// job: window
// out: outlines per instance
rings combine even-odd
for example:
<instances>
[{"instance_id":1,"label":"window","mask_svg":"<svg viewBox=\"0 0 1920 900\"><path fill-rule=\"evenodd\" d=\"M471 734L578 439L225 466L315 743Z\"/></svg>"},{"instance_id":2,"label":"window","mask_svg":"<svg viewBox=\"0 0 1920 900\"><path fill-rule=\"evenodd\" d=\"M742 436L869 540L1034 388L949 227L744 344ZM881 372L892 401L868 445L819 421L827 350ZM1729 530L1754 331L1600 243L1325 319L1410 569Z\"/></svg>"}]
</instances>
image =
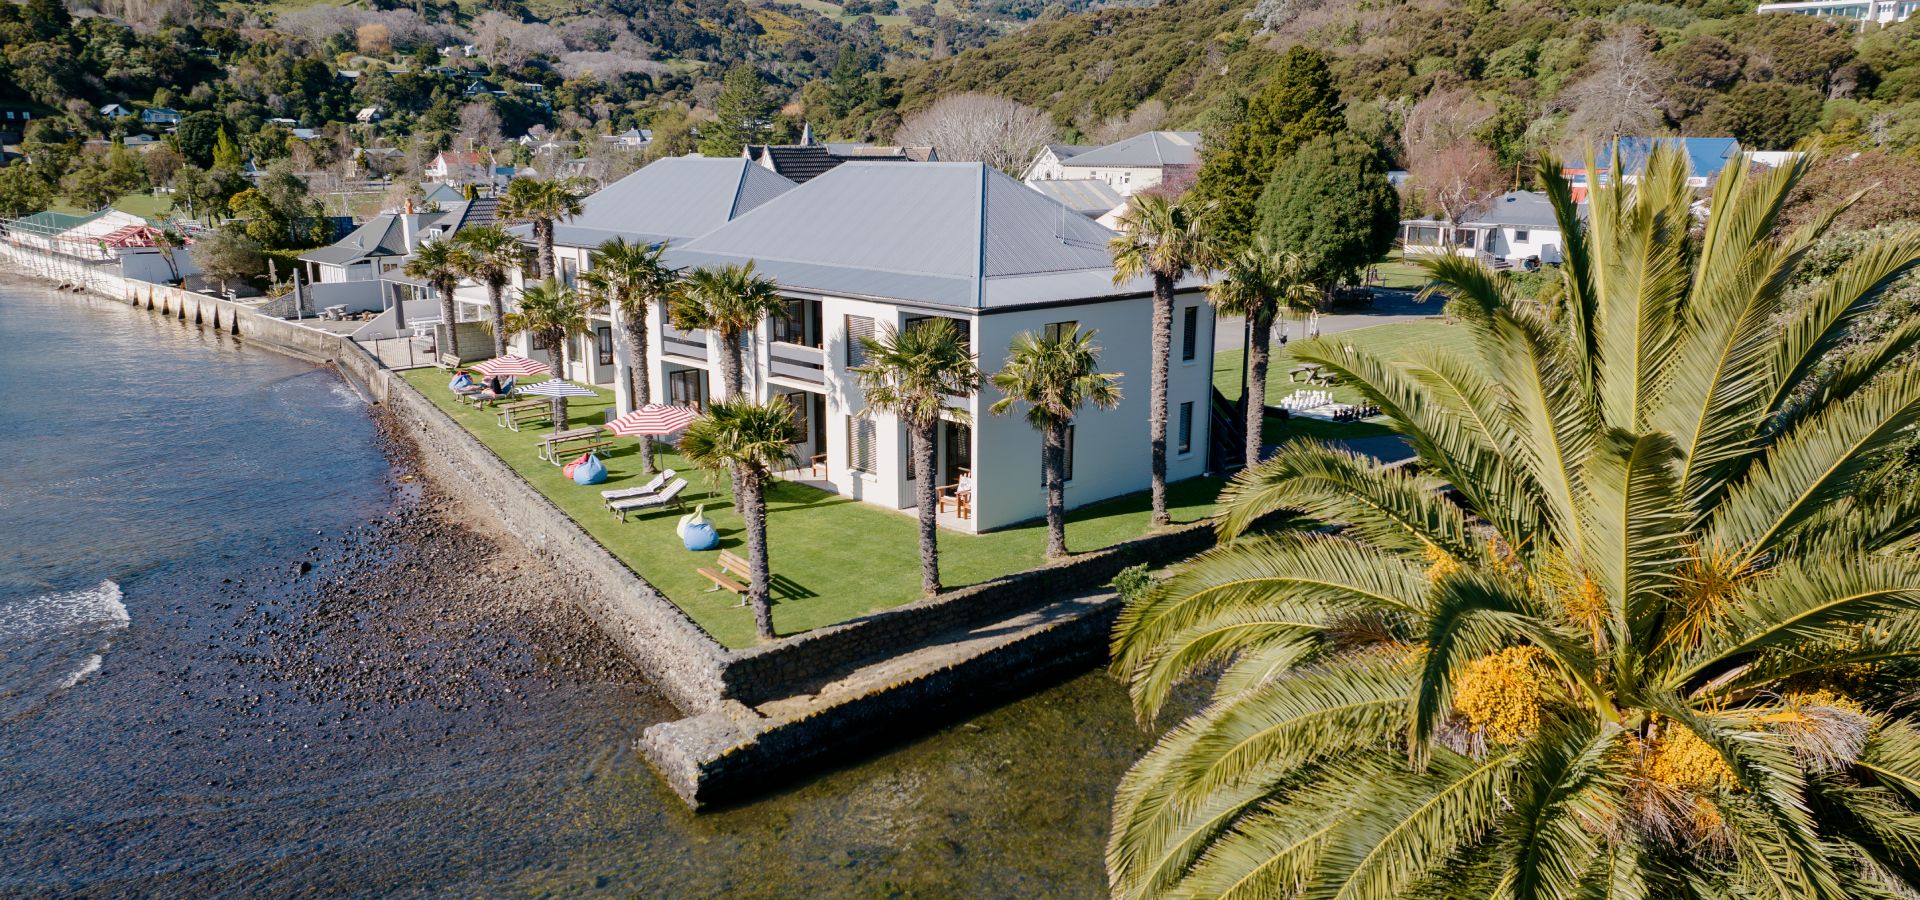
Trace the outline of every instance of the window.
<instances>
[{"instance_id":1,"label":"window","mask_svg":"<svg viewBox=\"0 0 1920 900\"><path fill-rule=\"evenodd\" d=\"M530 334L531 342L531 349L535 351L545 351L550 349L546 334L540 331L535 331Z\"/></svg>"},{"instance_id":2,"label":"window","mask_svg":"<svg viewBox=\"0 0 1920 900\"><path fill-rule=\"evenodd\" d=\"M1184 455L1191 452L1192 446L1193 414L1194 402L1188 401L1180 404L1179 412L1177 438L1177 453Z\"/></svg>"},{"instance_id":3,"label":"window","mask_svg":"<svg viewBox=\"0 0 1920 900\"><path fill-rule=\"evenodd\" d=\"M1056 341L1077 331L1077 321L1066 321L1048 324L1043 327L1043 338L1048 341Z\"/></svg>"},{"instance_id":4,"label":"window","mask_svg":"<svg viewBox=\"0 0 1920 900\"><path fill-rule=\"evenodd\" d=\"M845 317L847 337L846 363L849 368L865 365L866 360L866 351L863 341L874 336L875 324L873 318L848 315Z\"/></svg>"},{"instance_id":5,"label":"window","mask_svg":"<svg viewBox=\"0 0 1920 900\"><path fill-rule=\"evenodd\" d=\"M558 263L560 281L567 289L576 287L578 272L578 264L575 258L561 258Z\"/></svg>"},{"instance_id":6,"label":"window","mask_svg":"<svg viewBox=\"0 0 1920 900\"><path fill-rule=\"evenodd\" d=\"M1198 306L1189 306L1184 309L1183 318L1183 329L1181 355L1182 361L1192 361L1196 358L1197 346L1198 320Z\"/></svg>"},{"instance_id":7,"label":"window","mask_svg":"<svg viewBox=\"0 0 1920 900\"><path fill-rule=\"evenodd\" d=\"M596 333L598 360L598 364L602 366L608 366L613 364L614 350L612 330L610 326L597 326Z\"/></svg>"},{"instance_id":8,"label":"window","mask_svg":"<svg viewBox=\"0 0 1920 900\"><path fill-rule=\"evenodd\" d=\"M874 473L876 427L873 419L861 417L849 417L847 421L848 425L848 466L850 470L866 473Z\"/></svg>"},{"instance_id":9,"label":"window","mask_svg":"<svg viewBox=\"0 0 1920 900\"><path fill-rule=\"evenodd\" d=\"M1529 231L1526 229L1517 229L1512 233L1514 234L1513 241L1517 244L1523 244L1529 242Z\"/></svg>"}]
</instances>

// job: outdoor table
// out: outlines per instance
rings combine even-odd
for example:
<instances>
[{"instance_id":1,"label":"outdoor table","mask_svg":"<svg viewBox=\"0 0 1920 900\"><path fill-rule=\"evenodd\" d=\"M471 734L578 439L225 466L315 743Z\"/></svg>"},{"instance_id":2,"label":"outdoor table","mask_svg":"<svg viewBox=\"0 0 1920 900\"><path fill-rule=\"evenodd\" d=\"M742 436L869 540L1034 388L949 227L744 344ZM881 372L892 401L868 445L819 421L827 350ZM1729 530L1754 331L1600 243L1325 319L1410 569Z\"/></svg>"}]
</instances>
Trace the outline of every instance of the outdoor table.
<instances>
[{"instance_id":1,"label":"outdoor table","mask_svg":"<svg viewBox=\"0 0 1920 900\"><path fill-rule=\"evenodd\" d=\"M539 453L541 458L558 465L562 463L562 456L574 452L605 448L611 446L611 441L603 436L599 428L590 427L553 432L542 439Z\"/></svg>"}]
</instances>

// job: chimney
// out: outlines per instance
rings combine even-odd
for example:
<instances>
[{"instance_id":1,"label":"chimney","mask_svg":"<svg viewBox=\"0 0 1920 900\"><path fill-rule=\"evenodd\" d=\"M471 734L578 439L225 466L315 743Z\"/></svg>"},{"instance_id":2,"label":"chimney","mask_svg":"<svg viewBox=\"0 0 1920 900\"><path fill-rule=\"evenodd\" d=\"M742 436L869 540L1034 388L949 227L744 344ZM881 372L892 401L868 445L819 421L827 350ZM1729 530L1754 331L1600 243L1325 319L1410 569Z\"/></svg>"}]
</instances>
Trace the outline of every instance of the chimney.
<instances>
[{"instance_id":1,"label":"chimney","mask_svg":"<svg viewBox=\"0 0 1920 900\"><path fill-rule=\"evenodd\" d=\"M409 198L400 217L403 241L402 246L405 252L409 254L415 249L414 238L414 217L412 202Z\"/></svg>"}]
</instances>

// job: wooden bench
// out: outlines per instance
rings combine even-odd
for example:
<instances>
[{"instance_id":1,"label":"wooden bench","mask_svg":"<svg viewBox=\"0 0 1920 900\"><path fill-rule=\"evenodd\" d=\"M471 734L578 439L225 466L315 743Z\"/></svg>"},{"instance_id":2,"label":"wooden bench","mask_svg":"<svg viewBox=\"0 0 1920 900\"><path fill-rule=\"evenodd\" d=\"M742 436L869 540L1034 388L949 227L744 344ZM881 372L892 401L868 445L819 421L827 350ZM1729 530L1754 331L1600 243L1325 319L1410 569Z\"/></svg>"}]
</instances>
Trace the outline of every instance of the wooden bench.
<instances>
[{"instance_id":1,"label":"wooden bench","mask_svg":"<svg viewBox=\"0 0 1920 900\"><path fill-rule=\"evenodd\" d=\"M696 569L697 574L709 579L715 585L705 592L713 592L725 589L740 595L741 599L735 606L745 606L752 576L750 566L746 560L729 550L720 550L717 561L717 569L702 567Z\"/></svg>"},{"instance_id":2,"label":"wooden bench","mask_svg":"<svg viewBox=\"0 0 1920 900\"><path fill-rule=\"evenodd\" d=\"M516 431L520 430L520 426L535 421L550 421L552 416L552 404L546 400L526 400L505 405L498 409L498 424Z\"/></svg>"},{"instance_id":3,"label":"wooden bench","mask_svg":"<svg viewBox=\"0 0 1920 900\"><path fill-rule=\"evenodd\" d=\"M539 458L547 460L557 466L563 464L565 458L582 453L610 449L614 442L598 428L584 428L552 433L542 438L539 450Z\"/></svg>"}]
</instances>

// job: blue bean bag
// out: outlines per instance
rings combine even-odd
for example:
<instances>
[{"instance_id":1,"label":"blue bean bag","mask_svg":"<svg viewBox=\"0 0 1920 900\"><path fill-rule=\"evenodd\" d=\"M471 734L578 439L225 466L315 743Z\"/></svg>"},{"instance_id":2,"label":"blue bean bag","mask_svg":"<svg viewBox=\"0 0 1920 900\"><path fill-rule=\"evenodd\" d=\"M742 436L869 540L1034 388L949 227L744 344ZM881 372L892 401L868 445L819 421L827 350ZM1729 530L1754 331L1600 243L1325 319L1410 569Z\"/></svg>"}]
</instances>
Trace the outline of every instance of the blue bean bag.
<instances>
[{"instance_id":1,"label":"blue bean bag","mask_svg":"<svg viewBox=\"0 0 1920 900\"><path fill-rule=\"evenodd\" d=\"M596 457L590 456L584 461L572 468L571 479L578 485L593 485L605 482L608 474L604 465Z\"/></svg>"},{"instance_id":2,"label":"blue bean bag","mask_svg":"<svg viewBox=\"0 0 1920 900\"><path fill-rule=\"evenodd\" d=\"M716 531L710 524L702 522L689 525L683 530L682 537L685 548L690 551L704 551L716 549L719 539Z\"/></svg>"}]
</instances>

